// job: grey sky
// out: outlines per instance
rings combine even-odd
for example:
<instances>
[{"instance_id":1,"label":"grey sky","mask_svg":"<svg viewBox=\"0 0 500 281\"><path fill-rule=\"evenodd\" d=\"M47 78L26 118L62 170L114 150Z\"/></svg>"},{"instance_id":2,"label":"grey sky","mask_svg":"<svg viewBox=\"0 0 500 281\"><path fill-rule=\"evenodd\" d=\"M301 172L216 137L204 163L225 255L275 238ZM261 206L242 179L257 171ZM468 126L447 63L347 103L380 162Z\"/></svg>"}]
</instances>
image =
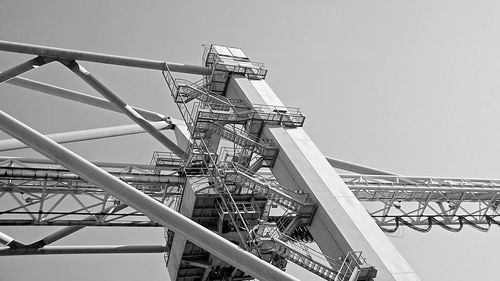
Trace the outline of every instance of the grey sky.
<instances>
[{"instance_id":1,"label":"grey sky","mask_svg":"<svg viewBox=\"0 0 500 281\"><path fill-rule=\"evenodd\" d=\"M217 43L240 47L254 60L263 62L269 67L268 82L286 105L300 107L306 116L305 128L324 154L406 175L418 175L499 178L500 138L498 115L500 108L500 4L496 1L297 1L184 1L180 4L161 1L4 1L0 5L0 39L5 40L195 64L201 61L202 44ZM496 280L495 255L500 249L497 238L500 229L494 227L486 234L466 227L461 233L451 233L437 228L424 235L405 228L404 237L392 239L422 280ZM139 256L71 257L30 257L0 258L0 280L67 280L69 273L72 280L106 279L133 280L165 280L167 275L160 255ZM3 84L0 88L0 108L40 131L49 133L131 123L120 115L56 99ZM88 70L131 104L177 117L179 116L159 72L121 68L84 63ZM151 152L162 147L145 135L66 146L92 160L149 162ZM99 231L85 230L62 243L140 243L141 239L160 242L163 233L137 230L117 238L109 230ZM66 69L54 63L24 76L89 93L95 94ZM0 228L29 242L53 230L24 230L20 233L11 228ZM0 71L26 60L29 56L0 53ZM20 151L9 155L35 155L30 152Z\"/></svg>"}]
</instances>

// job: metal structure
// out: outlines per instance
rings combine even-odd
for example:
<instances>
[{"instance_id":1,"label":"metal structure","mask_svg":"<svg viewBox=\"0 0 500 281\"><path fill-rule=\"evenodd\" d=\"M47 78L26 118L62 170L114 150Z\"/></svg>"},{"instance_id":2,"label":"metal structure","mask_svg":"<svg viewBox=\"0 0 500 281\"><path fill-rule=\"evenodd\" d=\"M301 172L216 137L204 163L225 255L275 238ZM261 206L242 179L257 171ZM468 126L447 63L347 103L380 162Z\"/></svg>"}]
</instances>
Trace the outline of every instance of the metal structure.
<instances>
[{"instance_id":1,"label":"metal structure","mask_svg":"<svg viewBox=\"0 0 500 281\"><path fill-rule=\"evenodd\" d=\"M498 217L500 180L408 177L323 156L302 129L305 119L299 109L284 106L265 81L267 71L263 64L250 60L241 49L214 45L205 46L202 67L0 41L0 50L35 55L33 59L0 73L0 81L78 102L122 113L129 117L136 125L63 133L44 136L0 110L0 129L16 138L0 141L0 152L30 147L45 155L47 159L0 157L0 226L65 226L61 230L28 245L0 232L0 255L147 253L164 252L170 277L176 280L297 280L283 271L290 261L327 280L420 280L384 234L405 226L424 232L437 225L451 231L459 231L466 224L484 232L500 221ZM168 89L181 114L181 121L128 104L82 67L81 61L86 61L158 70L162 72ZM160 142L168 152L154 152L151 164L91 163L58 144L146 132ZM165 227L166 245L51 246L51 244L85 227ZM104 99L19 77L22 73L52 62L60 62L102 95ZM174 78L177 71L202 76L192 81ZM174 130L176 141L171 140L159 130Z\"/></svg>"}]
</instances>

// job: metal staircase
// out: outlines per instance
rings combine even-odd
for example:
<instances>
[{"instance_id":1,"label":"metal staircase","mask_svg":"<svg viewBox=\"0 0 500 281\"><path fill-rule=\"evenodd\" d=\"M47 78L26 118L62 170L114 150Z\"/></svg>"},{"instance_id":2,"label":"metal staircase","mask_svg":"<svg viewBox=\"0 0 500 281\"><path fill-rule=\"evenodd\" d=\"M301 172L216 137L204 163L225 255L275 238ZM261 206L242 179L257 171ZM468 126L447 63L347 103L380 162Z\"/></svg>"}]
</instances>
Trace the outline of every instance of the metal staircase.
<instances>
[{"instance_id":1,"label":"metal staircase","mask_svg":"<svg viewBox=\"0 0 500 281\"><path fill-rule=\"evenodd\" d=\"M264 125L291 127L302 127L305 118L298 109L250 104L241 100L230 100L223 96L223 90L220 86L227 81L227 72L253 75L258 78L266 73L259 72L259 67L245 61L249 59L240 57L235 64L222 66L229 58L209 53L207 58L213 68L212 76L194 83L174 78L168 68L162 73L190 133L190 144L188 148L188 157L185 162L184 172L187 176L206 177L210 183L206 188L213 190L213 193L198 194L195 202L205 202L201 208L216 208L218 214L216 230L220 235L234 242L263 259L279 267L283 265L280 261L287 259L328 280L347 280L352 274L354 266L340 279L340 269L342 264L330 259L326 264L316 261L310 253L301 251L293 246L300 244L303 249L307 248L304 244L286 235L299 226L309 225L314 215L316 207L305 193L291 190L260 177L254 172L263 167L272 167L279 151L270 141L260 136ZM209 280L219 280L231 272L230 276L248 280L252 278L236 268L231 269L227 264L220 264L212 262L202 274L199 268L190 271L189 267L182 267L186 272L180 270L176 280L188 280L191 274L209 276ZM285 226L286 230L281 233L275 225L273 232L279 236L272 237L262 231L260 224L267 221L272 204L281 206L291 219ZM233 144L232 152L220 148L224 154L222 158L217 152L219 141L215 136L223 138ZM202 210L195 204L194 214L204 214ZM201 217L193 218L214 221L210 212L210 217ZM210 199L209 194L217 195L219 199ZM189 253L189 248L185 248L184 253ZM207 206L206 202L212 202L212 206ZM182 258L184 264L190 263ZM337 270L330 266L337 265Z\"/></svg>"},{"instance_id":2,"label":"metal staircase","mask_svg":"<svg viewBox=\"0 0 500 281\"><path fill-rule=\"evenodd\" d=\"M367 265L365 260L361 256L361 252L348 252L345 257L341 257L338 259L334 259L323 254L309 247L305 244L281 233L275 223L267 223L260 226L258 239L263 248L268 249L303 268L316 275L330 281L363 280L369 280L374 277L375 271L373 267Z\"/></svg>"},{"instance_id":3,"label":"metal staircase","mask_svg":"<svg viewBox=\"0 0 500 281\"><path fill-rule=\"evenodd\" d=\"M258 140L254 139L244 131L237 128L231 128L227 126L222 125L218 123L210 122L197 122L196 125L197 132L196 137L204 137L211 134L216 134L247 150L257 154L263 156L267 167L271 167L273 164L278 152L277 148L272 146L272 142L270 140L262 139Z\"/></svg>"},{"instance_id":4,"label":"metal staircase","mask_svg":"<svg viewBox=\"0 0 500 281\"><path fill-rule=\"evenodd\" d=\"M225 163L226 169L226 181L233 181L242 188L245 188L251 190L256 194L264 196L269 200L294 213L301 218L312 219L317 206L311 201L308 194L302 192L290 190L274 182L269 181L236 163L228 162Z\"/></svg>"}]
</instances>

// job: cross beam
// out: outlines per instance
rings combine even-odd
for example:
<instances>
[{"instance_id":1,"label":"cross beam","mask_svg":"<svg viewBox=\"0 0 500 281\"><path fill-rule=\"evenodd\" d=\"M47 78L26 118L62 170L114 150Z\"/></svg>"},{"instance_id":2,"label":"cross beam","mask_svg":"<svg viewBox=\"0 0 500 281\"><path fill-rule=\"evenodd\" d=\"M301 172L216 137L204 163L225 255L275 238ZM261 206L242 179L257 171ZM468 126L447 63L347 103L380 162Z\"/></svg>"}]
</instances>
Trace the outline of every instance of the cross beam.
<instances>
[{"instance_id":1,"label":"cross beam","mask_svg":"<svg viewBox=\"0 0 500 281\"><path fill-rule=\"evenodd\" d=\"M203 75L208 75L212 72L209 68L198 66L162 61L144 59L89 52L59 48L5 41L0 41L0 51L4 51L36 55L50 58L54 58L70 60L77 60L116 65L157 70L166 70L168 66L170 71L184 73Z\"/></svg>"}]
</instances>

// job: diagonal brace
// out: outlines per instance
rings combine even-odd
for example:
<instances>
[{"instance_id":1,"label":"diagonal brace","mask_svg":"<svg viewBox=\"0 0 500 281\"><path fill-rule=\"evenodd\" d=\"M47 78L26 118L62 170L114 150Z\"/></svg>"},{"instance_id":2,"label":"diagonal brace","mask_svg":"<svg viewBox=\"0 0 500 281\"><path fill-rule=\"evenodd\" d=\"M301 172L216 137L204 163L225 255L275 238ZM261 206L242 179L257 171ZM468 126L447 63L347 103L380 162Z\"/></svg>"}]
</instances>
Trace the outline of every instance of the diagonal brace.
<instances>
[{"instance_id":1,"label":"diagonal brace","mask_svg":"<svg viewBox=\"0 0 500 281\"><path fill-rule=\"evenodd\" d=\"M43 58L39 56L35 58L18 65L7 70L1 73L0 74L0 83L6 82L7 81L19 75L31 70L44 64L52 61L53 60L48 60Z\"/></svg>"},{"instance_id":2,"label":"diagonal brace","mask_svg":"<svg viewBox=\"0 0 500 281\"><path fill-rule=\"evenodd\" d=\"M6 83L47 94L66 99L71 100L101 108L117 112L122 113L118 108L107 100L90 95L67 89L33 80L20 77L15 77L5 82ZM145 118L150 121L168 121L170 118L158 113L141 108L133 107L133 109L139 113Z\"/></svg>"},{"instance_id":3,"label":"diagonal brace","mask_svg":"<svg viewBox=\"0 0 500 281\"><path fill-rule=\"evenodd\" d=\"M178 146L164 135L152 125L147 120L124 101L95 78L85 69L75 61L68 62L61 62L76 74L83 80L117 107L122 112L144 129L168 149L178 156L183 159L187 158L185 151Z\"/></svg>"},{"instance_id":4,"label":"diagonal brace","mask_svg":"<svg viewBox=\"0 0 500 281\"><path fill-rule=\"evenodd\" d=\"M120 56L105 54L58 48L28 44L5 41L0 41L0 51L38 55L55 59L74 60L88 61L92 62L116 65L132 67L158 70L162 71L168 69L173 72L187 73L201 75L211 75L211 69L207 67L177 63L144 59Z\"/></svg>"}]
</instances>

